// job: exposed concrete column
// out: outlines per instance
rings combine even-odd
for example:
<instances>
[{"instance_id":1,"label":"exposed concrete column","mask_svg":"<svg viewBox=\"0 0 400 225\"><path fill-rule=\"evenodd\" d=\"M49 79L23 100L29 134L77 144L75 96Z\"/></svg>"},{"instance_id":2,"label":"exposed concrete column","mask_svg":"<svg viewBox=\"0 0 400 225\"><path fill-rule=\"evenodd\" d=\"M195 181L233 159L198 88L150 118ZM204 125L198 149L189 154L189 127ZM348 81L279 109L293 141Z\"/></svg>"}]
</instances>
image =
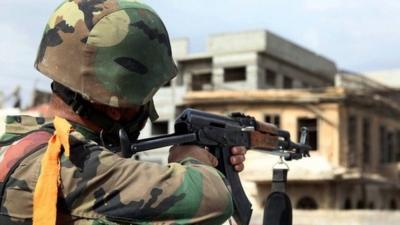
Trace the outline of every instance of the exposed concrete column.
<instances>
[{"instance_id":1,"label":"exposed concrete column","mask_svg":"<svg viewBox=\"0 0 400 225\"><path fill-rule=\"evenodd\" d=\"M284 74L280 73L277 73L276 82L276 88L279 89L283 89L284 83Z\"/></svg>"},{"instance_id":2,"label":"exposed concrete column","mask_svg":"<svg viewBox=\"0 0 400 225\"><path fill-rule=\"evenodd\" d=\"M223 79L224 73L224 69L222 68L214 67L212 70L212 81L214 85L216 88L224 86L224 77Z\"/></svg>"},{"instance_id":3,"label":"exposed concrete column","mask_svg":"<svg viewBox=\"0 0 400 225\"><path fill-rule=\"evenodd\" d=\"M192 74L188 72L185 72L183 75L183 83L184 85L182 86L187 87L188 90L191 90L192 84L191 86L192 82Z\"/></svg>"},{"instance_id":4,"label":"exposed concrete column","mask_svg":"<svg viewBox=\"0 0 400 225\"><path fill-rule=\"evenodd\" d=\"M257 85L258 89L266 89L270 88L266 85L266 74L265 69L261 66L259 66L258 73L258 78Z\"/></svg>"},{"instance_id":5,"label":"exposed concrete column","mask_svg":"<svg viewBox=\"0 0 400 225\"><path fill-rule=\"evenodd\" d=\"M370 150L370 164L368 165L373 171L377 171L380 166L380 139L380 119L373 116L370 124L371 128L370 132L371 138L370 145L371 143Z\"/></svg>"},{"instance_id":6,"label":"exposed concrete column","mask_svg":"<svg viewBox=\"0 0 400 225\"><path fill-rule=\"evenodd\" d=\"M259 78L259 73L260 69L259 69L258 65L248 65L246 68L246 82L248 87L252 89L257 89L259 85L258 83L259 81L258 76Z\"/></svg>"},{"instance_id":7,"label":"exposed concrete column","mask_svg":"<svg viewBox=\"0 0 400 225\"><path fill-rule=\"evenodd\" d=\"M255 86L259 89L267 89L269 88L266 83L266 67L264 64L264 57L259 54L257 54L257 59L256 59L258 71L257 76L257 86Z\"/></svg>"}]
</instances>

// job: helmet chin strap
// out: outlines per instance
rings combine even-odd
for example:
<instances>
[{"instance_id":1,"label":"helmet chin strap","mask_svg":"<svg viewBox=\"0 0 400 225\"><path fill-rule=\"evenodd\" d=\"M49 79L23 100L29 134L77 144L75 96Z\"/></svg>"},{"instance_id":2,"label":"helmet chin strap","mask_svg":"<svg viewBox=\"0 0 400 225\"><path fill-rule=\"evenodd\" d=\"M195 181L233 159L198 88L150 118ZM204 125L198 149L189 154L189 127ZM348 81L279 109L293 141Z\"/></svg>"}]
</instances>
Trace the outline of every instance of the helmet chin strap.
<instances>
[{"instance_id":1,"label":"helmet chin strap","mask_svg":"<svg viewBox=\"0 0 400 225\"><path fill-rule=\"evenodd\" d=\"M102 132L103 140L105 144L110 144L114 146L119 144L119 132L121 129L125 130L128 135L130 141L137 140L141 130L144 126L149 117L155 118L149 114L154 114L154 107L152 101L147 104L142 106L137 116L133 119L127 123L124 123L124 125L113 120L103 112L96 109L93 106L89 101L85 99L79 94L73 91L68 88L57 82L53 81L51 87L53 92L63 100L66 104L70 106L75 113L84 118L94 123L102 128Z\"/></svg>"}]
</instances>

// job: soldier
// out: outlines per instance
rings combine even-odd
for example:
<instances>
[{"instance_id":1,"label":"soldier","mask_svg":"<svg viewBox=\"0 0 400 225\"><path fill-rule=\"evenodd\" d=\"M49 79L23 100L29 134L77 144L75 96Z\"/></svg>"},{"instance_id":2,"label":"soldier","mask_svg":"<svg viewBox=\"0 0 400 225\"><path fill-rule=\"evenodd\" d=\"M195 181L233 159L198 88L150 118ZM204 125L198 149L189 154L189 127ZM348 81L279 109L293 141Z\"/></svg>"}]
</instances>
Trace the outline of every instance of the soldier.
<instances>
[{"instance_id":1,"label":"soldier","mask_svg":"<svg viewBox=\"0 0 400 225\"><path fill-rule=\"evenodd\" d=\"M169 165L161 165L122 158L108 146L118 146L118 131L124 129L132 141L136 140L148 117L154 121L157 117L152 99L157 90L172 79L178 73L172 57L168 34L160 18L150 7L133 0L67 0L58 7L47 24L35 64L36 68L54 81L52 85L53 94L49 112L55 116L54 120L21 116L8 117L6 134L0 140L0 191L1 203L0 224L36 225L79 224L221 224L232 215L232 199L223 177L215 168L217 161L208 151L196 146L174 146L169 153ZM234 147L231 162L237 171L243 170L245 148Z\"/></svg>"}]
</instances>

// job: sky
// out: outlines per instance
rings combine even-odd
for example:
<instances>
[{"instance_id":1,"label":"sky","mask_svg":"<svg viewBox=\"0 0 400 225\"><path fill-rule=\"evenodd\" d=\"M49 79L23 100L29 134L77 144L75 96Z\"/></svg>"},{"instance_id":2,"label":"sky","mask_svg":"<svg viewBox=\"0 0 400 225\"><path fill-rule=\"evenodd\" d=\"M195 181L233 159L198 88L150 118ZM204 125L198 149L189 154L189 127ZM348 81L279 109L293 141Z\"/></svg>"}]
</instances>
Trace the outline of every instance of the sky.
<instances>
[{"instance_id":1,"label":"sky","mask_svg":"<svg viewBox=\"0 0 400 225\"><path fill-rule=\"evenodd\" d=\"M400 68L400 1L394 0L223 0L142 0L154 8L162 18L172 38L186 37L190 39L190 48L192 52L204 52L208 36L216 33L255 30L268 30L326 57L336 62L338 68L359 72L364 72L395 69ZM16 85L21 85L24 98L24 106L29 102L33 87L49 90L49 80L34 70L33 64L44 27L50 15L61 0L40 0L30 1L0 0L0 8L2 12L0 16L0 88L6 95L10 93Z\"/></svg>"}]
</instances>

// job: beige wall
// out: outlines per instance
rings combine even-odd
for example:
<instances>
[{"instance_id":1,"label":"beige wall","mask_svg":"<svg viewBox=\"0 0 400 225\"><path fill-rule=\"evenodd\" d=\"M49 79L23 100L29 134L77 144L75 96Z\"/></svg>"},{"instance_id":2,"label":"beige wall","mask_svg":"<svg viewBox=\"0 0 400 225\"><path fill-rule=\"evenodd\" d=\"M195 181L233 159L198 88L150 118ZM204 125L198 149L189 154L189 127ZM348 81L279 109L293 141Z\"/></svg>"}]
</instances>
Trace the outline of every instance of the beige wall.
<instances>
[{"instance_id":1,"label":"beige wall","mask_svg":"<svg viewBox=\"0 0 400 225\"><path fill-rule=\"evenodd\" d=\"M289 180L287 187L287 192L291 200L293 208L295 208L300 199L304 197L310 197L316 201L319 209L328 209L332 208L334 203L332 198L331 191L329 183L324 181L312 182L293 182ZM270 193L271 189L271 183L257 183L256 187L258 195L256 203L258 207L264 207L264 201Z\"/></svg>"},{"instance_id":2,"label":"beige wall","mask_svg":"<svg viewBox=\"0 0 400 225\"><path fill-rule=\"evenodd\" d=\"M363 108L354 104L349 106L337 101L337 103L301 104L280 104L276 103L252 104L236 104L202 105L196 108L207 111L226 115L230 113L239 111L252 116L259 120L263 120L265 114L279 114L281 121L281 128L287 130L291 133L293 141L297 141L297 118L318 118L318 151L333 167L333 173L343 178L330 178L333 180L298 181L294 183L289 181L288 192L295 206L300 197L309 196L316 200L321 209L342 209L346 198L350 198L353 208L357 206L357 202L364 199L367 206L372 202L376 209L388 209L390 200L395 199L400 208L399 188L392 185L399 184L400 164L380 165L379 127L382 123L389 130L400 130L400 122L395 118L383 115L374 108ZM369 118L371 122L371 162L361 173L362 157L362 118ZM355 115L358 121L357 126L352 130L357 130L357 149L349 149L348 142L348 132L347 123L349 115ZM270 181L257 181L255 204L261 206L270 189ZM347 167L347 161L348 151L356 151L357 166L351 169ZM361 180L361 176L369 177L364 184ZM248 164L252 163L250 158ZM264 171L265 167L259 170Z\"/></svg>"},{"instance_id":3,"label":"beige wall","mask_svg":"<svg viewBox=\"0 0 400 225\"><path fill-rule=\"evenodd\" d=\"M226 115L232 112L242 112L248 115L254 116L258 120L262 121L264 119L264 115L269 114L278 114L281 118L281 129L288 130L291 134L292 140L297 142L298 139L297 134L297 118L318 118L318 143L319 147L317 151L324 155L334 165L339 165L339 135L338 131L339 117L339 105L332 103L328 104L311 105L313 104L295 105L229 105L207 106L201 106L199 109Z\"/></svg>"},{"instance_id":4,"label":"beige wall","mask_svg":"<svg viewBox=\"0 0 400 225\"><path fill-rule=\"evenodd\" d=\"M341 137L340 139L340 143L342 154L341 162L340 164L344 166L348 165L347 151L355 151L357 160L357 166L358 168L362 166L363 152L362 143L363 139L362 134L362 120L365 118L369 120L371 128L370 151L371 152L370 159L370 163L364 165L364 172L378 173L390 179L390 180L399 182L399 174L400 168L399 163L394 163L383 165L380 162L381 147L380 144L380 126L384 126L389 131L396 133L400 131L400 121L398 118L384 114L376 108L369 108L353 106L342 106L340 110L341 123L340 128ZM349 149L348 142L348 118L351 114L357 117L357 127L353 129L357 134L357 149ZM396 150L400 152L400 149ZM395 150L396 146L394 146Z\"/></svg>"}]
</instances>

